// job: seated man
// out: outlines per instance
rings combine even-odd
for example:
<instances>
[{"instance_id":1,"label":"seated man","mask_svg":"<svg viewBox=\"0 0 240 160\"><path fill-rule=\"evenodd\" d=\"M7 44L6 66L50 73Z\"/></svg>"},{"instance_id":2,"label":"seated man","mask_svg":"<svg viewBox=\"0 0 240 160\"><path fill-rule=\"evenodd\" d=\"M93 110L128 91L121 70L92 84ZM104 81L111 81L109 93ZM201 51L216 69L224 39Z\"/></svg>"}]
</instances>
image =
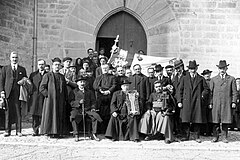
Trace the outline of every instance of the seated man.
<instances>
[{"instance_id":1,"label":"seated man","mask_svg":"<svg viewBox=\"0 0 240 160\"><path fill-rule=\"evenodd\" d=\"M174 141L172 123L172 116L174 112L174 101L169 91L163 91L162 86L160 81L155 81L154 83L154 87L155 91L151 94L149 99L146 104L147 104L148 109L141 119L139 125L139 132L144 134L147 135L145 139L146 140L148 140L153 137L150 137L159 133L163 134L165 138L165 143L169 144L170 143Z\"/></svg>"},{"instance_id":2,"label":"seated man","mask_svg":"<svg viewBox=\"0 0 240 160\"><path fill-rule=\"evenodd\" d=\"M128 94L129 86L130 82L126 79L122 82L121 86L121 90L114 92L111 102L111 107L110 105L111 112L111 116L106 132L105 137L108 138L112 139L113 141L120 140L129 140L137 142L139 141L139 138L137 124L137 112L132 112L128 110L127 101L126 101Z\"/></svg>"},{"instance_id":3,"label":"seated man","mask_svg":"<svg viewBox=\"0 0 240 160\"><path fill-rule=\"evenodd\" d=\"M98 122L102 122L102 120L98 113L97 114L95 109L96 101L95 97L94 92L90 90L85 88L86 80L86 79L82 77L76 80L78 86L79 87L70 92L69 98L72 109L70 119L73 129L73 133L76 142L79 141L79 125L81 121L85 127L87 124L86 128L88 129L86 129L89 133L92 132L91 139L99 141L99 138L95 135L97 131L97 124ZM85 123L85 121L90 121L91 123ZM84 118L83 116L84 113ZM92 123L92 127L91 126Z\"/></svg>"}]
</instances>

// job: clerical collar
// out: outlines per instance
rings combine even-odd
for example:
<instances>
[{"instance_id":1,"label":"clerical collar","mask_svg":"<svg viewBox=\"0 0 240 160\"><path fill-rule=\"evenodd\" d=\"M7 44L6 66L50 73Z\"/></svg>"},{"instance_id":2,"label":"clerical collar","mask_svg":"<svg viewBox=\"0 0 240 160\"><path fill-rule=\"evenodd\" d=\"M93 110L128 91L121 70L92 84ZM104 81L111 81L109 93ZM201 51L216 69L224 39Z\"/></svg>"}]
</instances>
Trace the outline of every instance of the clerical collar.
<instances>
[{"instance_id":1,"label":"clerical collar","mask_svg":"<svg viewBox=\"0 0 240 160\"><path fill-rule=\"evenodd\" d=\"M84 92L84 88L78 88L80 91Z\"/></svg>"}]
</instances>

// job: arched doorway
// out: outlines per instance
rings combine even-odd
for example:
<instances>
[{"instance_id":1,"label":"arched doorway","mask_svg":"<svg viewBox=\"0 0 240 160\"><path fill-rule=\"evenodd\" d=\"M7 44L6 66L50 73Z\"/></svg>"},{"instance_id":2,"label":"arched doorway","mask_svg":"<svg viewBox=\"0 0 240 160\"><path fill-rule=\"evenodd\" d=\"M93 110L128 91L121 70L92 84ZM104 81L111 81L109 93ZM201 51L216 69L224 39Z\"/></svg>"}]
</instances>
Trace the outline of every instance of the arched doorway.
<instances>
[{"instance_id":1,"label":"arched doorway","mask_svg":"<svg viewBox=\"0 0 240 160\"><path fill-rule=\"evenodd\" d=\"M96 40L96 48L98 51L101 47L105 48L105 53L107 57L110 57L110 51L115 39L118 34L119 36L119 41L118 46L122 49L127 50L129 54L128 59L130 61L132 60L134 53L138 52L139 50L143 50L146 55L147 47L147 41L146 34L143 27L139 21L134 17L128 13L123 11L121 11L111 16L103 23L98 32Z\"/></svg>"}]
</instances>

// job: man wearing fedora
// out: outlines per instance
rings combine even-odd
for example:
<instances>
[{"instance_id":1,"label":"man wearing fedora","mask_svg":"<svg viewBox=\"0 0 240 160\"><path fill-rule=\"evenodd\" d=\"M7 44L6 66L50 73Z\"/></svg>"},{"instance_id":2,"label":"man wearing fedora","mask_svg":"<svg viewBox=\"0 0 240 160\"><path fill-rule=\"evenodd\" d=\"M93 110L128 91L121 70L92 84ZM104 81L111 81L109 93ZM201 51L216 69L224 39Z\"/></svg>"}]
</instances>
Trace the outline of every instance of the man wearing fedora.
<instances>
[{"instance_id":1,"label":"man wearing fedora","mask_svg":"<svg viewBox=\"0 0 240 160\"><path fill-rule=\"evenodd\" d=\"M179 87L177 93L177 99L178 107L181 108L180 116L182 121L183 135L183 139L182 137L182 141L189 140L190 134L190 124L192 124L194 129L194 134L196 142L201 143L200 136L200 125L204 123L206 123L206 109L204 108L203 101L205 99L209 92L209 88L204 78L197 73L198 65L194 59L193 61L189 61L189 67L188 65L189 72L187 72L185 76L181 79Z\"/></svg>"},{"instance_id":2,"label":"man wearing fedora","mask_svg":"<svg viewBox=\"0 0 240 160\"><path fill-rule=\"evenodd\" d=\"M213 142L217 142L219 139L219 133L220 123L222 123L222 140L224 143L228 143L227 136L228 138L228 128L229 126L232 122L232 108L236 108L237 94L235 78L227 74L227 71L229 64L226 63L226 60L220 60L218 65L217 65L219 72L219 74L211 79L210 84L211 93L210 102L209 108L212 108L212 113L213 133L214 137L212 141Z\"/></svg>"},{"instance_id":3,"label":"man wearing fedora","mask_svg":"<svg viewBox=\"0 0 240 160\"><path fill-rule=\"evenodd\" d=\"M129 140L138 142L139 140L137 117L137 116L135 112L130 113L127 106L126 102L127 96L129 90L129 86L131 83L128 79L124 79L121 84L121 90L115 91L112 97L110 109L111 111L111 117L109 122L108 125L105 136L106 137L114 141L119 140Z\"/></svg>"},{"instance_id":4,"label":"man wearing fedora","mask_svg":"<svg viewBox=\"0 0 240 160\"><path fill-rule=\"evenodd\" d=\"M207 121L206 125L202 125L201 128L201 133L202 135L211 136L212 134L212 125L211 120L212 122L211 117L211 109L209 109L209 106L208 108L210 101L209 102L210 98L210 93L209 93L204 102L204 105L206 109L206 115ZM201 74L205 79L208 86L209 87L210 87L211 73L213 72L208 69L205 69Z\"/></svg>"},{"instance_id":5,"label":"man wearing fedora","mask_svg":"<svg viewBox=\"0 0 240 160\"><path fill-rule=\"evenodd\" d=\"M183 59L176 59L174 62L174 68L176 72L176 73L173 79L172 78L172 82L174 89L173 95L175 100L176 101L177 101L176 92L178 90L180 83L181 79L185 76L187 72L184 69L184 64L182 60ZM175 107L175 114L173 116L173 131L175 135L180 135L181 131L181 127L180 110L181 109L176 106Z\"/></svg>"},{"instance_id":6,"label":"man wearing fedora","mask_svg":"<svg viewBox=\"0 0 240 160\"><path fill-rule=\"evenodd\" d=\"M94 92L87 88L86 87L86 80L88 80L84 77L79 77L76 81L78 87L69 93L69 101L71 105L72 109L70 119L73 129L73 133L76 142L79 141L79 125L82 121L82 123L84 127L86 123L86 129L88 133L91 133L90 137L94 140L99 141L99 139L96 135L97 131L97 126L98 122L102 122L102 120L98 113L96 113L96 101ZM83 122L83 118L85 119ZM85 127L84 130L85 132Z\"/></svg>"}]
</instances>

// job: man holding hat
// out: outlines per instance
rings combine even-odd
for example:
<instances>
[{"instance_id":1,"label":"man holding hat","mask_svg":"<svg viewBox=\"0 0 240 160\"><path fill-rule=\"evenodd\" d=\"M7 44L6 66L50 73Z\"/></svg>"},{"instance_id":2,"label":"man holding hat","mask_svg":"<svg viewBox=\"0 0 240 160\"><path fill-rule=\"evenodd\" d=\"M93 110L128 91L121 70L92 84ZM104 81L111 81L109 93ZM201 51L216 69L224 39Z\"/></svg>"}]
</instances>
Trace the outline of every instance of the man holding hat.
<instances>
[{"instance_id":1,"label":"man holding hat","mask_svg":"<svg viewBox=\"0 0 240 160\"><path fill-rule=\"evenodd\" d=\"M67 103L67 99L68 95L66 86L66 82L65 77L61 74L59 73L59 69L61 64L61 60L57 57L52 60L52 71L45 74L44 75L41 82L39 89L39 90L43 95L45 97L43 105L42 115L41 126L40 128L41 134L48 135L52 137L58 137L62 135L70 133L68 131L67 123L68 125L69 119L67 113L67 108L65 104Z\"/></svg>"},{"instance_id":2,"label":"man holding hat","mask_svg":"<svg viewBox=\"0 0 240 160\"><path fill-rule=\"evenodd\" d=\"M96 113L96 101L95 97L94 92L86 88L86 78L84 77L79 77L76 81L78 86L79 87L70 92L69 99L72 109L70 119L73 129L73 134L75 138L75 141L78 141L79 135L79 129L78 124L79 126L80 122L85 123L85 121L83 121L83 115L84 113L84 117L87 122L87 130L90 134L91 131L91 138L98 141L100 139L96 137L97 129L97 124L98 122L102 122L102 120L98 113Z\"/></svg>"},{"instance_id":3,"label":"man holding hat","mask_svg":"<svg viewBox=\"0 0 240 160\"><path fill-rule=\"evenodd\" d=\"M177 94L177 99L178 107L181 108L180 116L182 121L183 132L183 136L182 140L185 141L185 140L189 140L190 134L190 124L192 124L194 129L195 134L194 132L196 142L201 143L200 136L200 126L202 123L206 123L206 108L204 108L203 101L205 99L209 92L209 88L204 78L197 73L198 65L194 59L193 61L189 61L189 67L188 65L189 72L181 79Z\"/></svg>"},{"instance_id":4,"label":"man holding hat","mask_svg":"<svg viewBox=\"0 0 240 160\"><path fill-rule=\"evenodd\" d=\"M128 106L127 108L126 101L127 95L131 82L126 79L124 79L121 84L121 90L115 91L112 97L110 109L111 111L111 116L106 132L105 137L112 139L113 141L120 140L126 140L139 141L138 126L136 114L135 112L128 114Z\"/></svg>"},{"instance_id":5,"label":"man holding hat","mask_svg":"<svg viewBox=\"0 0 240 160\"><path fill-rule=\"evenodd\" d=\"M219 70L219 74L211 79L210 84L211 93L210 102L209 108L212 108L212 123L214 123L213 129L213 133L214 137L212 141L213 142L217 142L219 138L219 133L220 123L222 123L222 140L224 143L228 143L227 136L228 138L228 128L229 126L232 122L232 108L236 108L237 94L235 78L227 74L227 71L229 64L226 63L226 60L220 60L218 65L217 66Z\"/></svg>"}]
</instances>

